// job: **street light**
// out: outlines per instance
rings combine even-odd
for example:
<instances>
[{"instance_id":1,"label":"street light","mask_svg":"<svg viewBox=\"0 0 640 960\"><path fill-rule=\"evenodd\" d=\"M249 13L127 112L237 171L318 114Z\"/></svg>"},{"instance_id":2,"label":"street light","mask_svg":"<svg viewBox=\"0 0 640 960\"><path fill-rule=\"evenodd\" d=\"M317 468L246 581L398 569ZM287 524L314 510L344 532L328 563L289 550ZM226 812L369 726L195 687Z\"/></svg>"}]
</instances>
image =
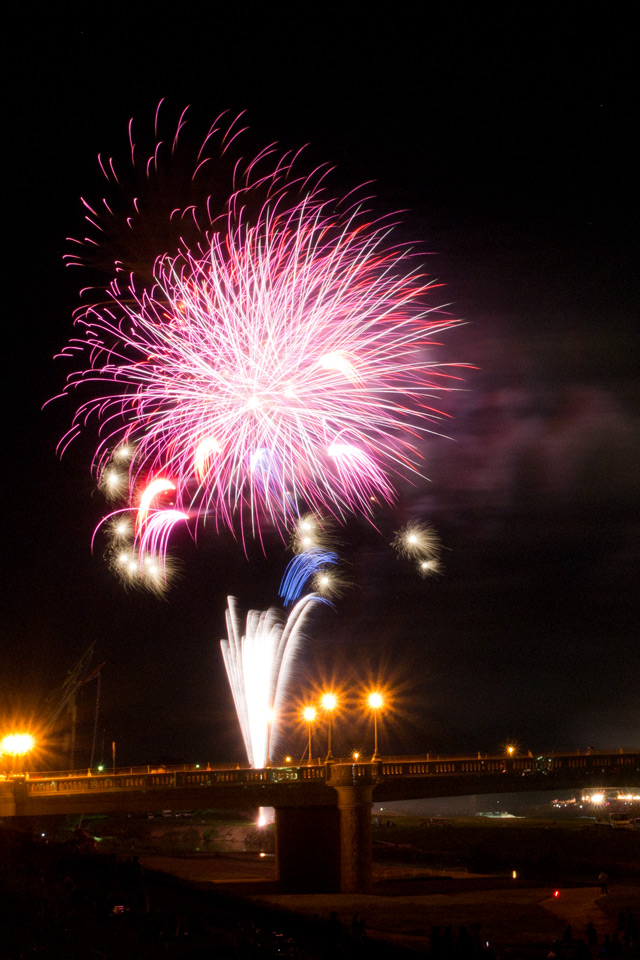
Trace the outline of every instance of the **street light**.
<instances>
[{"instance_id":1,"label":"street light","mask_svg":"<svg viewBox=\"0 0 640 960\"><path fill-rule=\"evenodd\" d=\"M384 703L382 694L378 691L372 691L368 697L368 705L373 712L374 722L374 753L372 758L373 762L379 760L378 749L378 730L377 726L378 712L382 707Z\"/></svg>"},{"instance_id":2,"label":"street light","mask_svg":"<svg viewBox=\"0 0 640 960\"><path fill-rule=\"evenodd\" d=\"M303 717L308 726L308 765L311 765L311 736L312 724L316 717L316 709L312 706L306 706L303 711Z\"/></svg>"},{"instance_id":3,"label":"street light","mask_svg":"<svg viewBox=\"0 0 640 960\"><path fill-rule=\"evenodd\" d=\"M12 763L12 772L14 772L15 758L18 756L22 757L32 750L35 745L35 741L32 735L24 733L13 733L5 736L0 743L0 753L9 755L13 758Z\"/></svg>"},{"instance_id":4,"label":"street light","mask_svg":"<svg viewBox=\"0 0 640 960\"><path fill-rule=\"evenodd\" d=\"M328 748L326 757L326 761L329 761L333 759L331 740L332 738L332 715L337 706L338 701L336 695L330 691L321 696L321 705L328 715Z\"/></svg>"}]
</instances>

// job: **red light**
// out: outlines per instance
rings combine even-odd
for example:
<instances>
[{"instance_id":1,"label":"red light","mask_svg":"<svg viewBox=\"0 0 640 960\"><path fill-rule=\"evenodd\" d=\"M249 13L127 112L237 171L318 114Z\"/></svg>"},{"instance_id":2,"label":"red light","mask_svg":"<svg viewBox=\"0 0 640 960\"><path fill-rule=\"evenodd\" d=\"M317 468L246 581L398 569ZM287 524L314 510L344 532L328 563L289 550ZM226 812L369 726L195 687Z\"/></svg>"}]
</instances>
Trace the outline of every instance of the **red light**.
<instances>
[{"instance_id":1,"label":"red light","mask_svg":"<svg viewBox=\"0 0 640 960\"><path fill-rule=\"evenodd\" d=\"M554 890L553 896L555 897L553 898L558 898L559 896L559 890Z\"/></svg>"}]
</instances>

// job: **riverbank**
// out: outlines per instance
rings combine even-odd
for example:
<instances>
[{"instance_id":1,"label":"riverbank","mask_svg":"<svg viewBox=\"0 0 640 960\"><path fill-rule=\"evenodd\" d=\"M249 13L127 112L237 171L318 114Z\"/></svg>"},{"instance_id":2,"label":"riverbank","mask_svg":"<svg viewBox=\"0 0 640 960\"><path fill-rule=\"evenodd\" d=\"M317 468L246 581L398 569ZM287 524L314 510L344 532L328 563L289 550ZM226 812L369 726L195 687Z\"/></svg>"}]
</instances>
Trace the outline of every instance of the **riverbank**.
<instances>
[{"instance_id":1,"label":"riverbank","mask_svg":"<svg viewBox=\"0 0 640 960\"><path fill-rule=\"evenodd\" d=\"M162 857L143 857L142 862L148 869L164 871L200 887L231 891L258 907L301 916L316 925L326 923L331 914L335 914L346 937L355 914L363 921L368 939L413 952L429 951L434 926L459 931L462 926L474 936L482 948L498 956L509 956L515 950L532 957L546 957L554 941L562 938L568 924L572 926L575 939L586 938L586 925L591 920L601 940L615 930L619 913L628 907L640 912L640 881L615 884L608 897L602 897L599 885L530 883L499 876L476 876L454 871L432 874L427 869L417 873L414 865L397 863L394 877L390 876L387 867L378 863L373 871L377 877L372 895L320 894L285 894L276 892L276 885L269 879L270 865L253 862L240 864L237 859Z\"/></svg>"}]
</instances>

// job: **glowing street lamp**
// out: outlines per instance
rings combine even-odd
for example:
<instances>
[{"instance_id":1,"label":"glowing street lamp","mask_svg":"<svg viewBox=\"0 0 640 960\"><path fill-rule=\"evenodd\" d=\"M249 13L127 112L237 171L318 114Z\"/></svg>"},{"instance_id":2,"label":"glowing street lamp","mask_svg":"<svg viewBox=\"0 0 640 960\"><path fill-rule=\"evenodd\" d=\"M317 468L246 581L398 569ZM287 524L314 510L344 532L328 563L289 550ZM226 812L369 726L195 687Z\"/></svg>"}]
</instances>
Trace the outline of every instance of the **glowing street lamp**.
<instances>
[{"instance_id":1,"label":"glowing street lamp","mask_svg":"<svg viewBox=\"0 0 640 960\"><path fill-rule=\"evenodd\" d=\"M16 757L23 757L33 749L35 745L35 740L30 734L22 733L13 733L5 736L0 743L0 753L9 755L13 758L12 765L12 772Z\"/></svg>"},{"instance_id":2,"label":"glowing street lamp","mask_svg":"<svg viewBox=\"0 0 640 960\"><path fill-rule=\"evenodd\" d=\"M373 762L379 759L378 748L378 730L377 723L379 710L383 707L384 703L382 694L378 691L373 691L368 696L367 702L370 709L372 710L374 719L374 753L372 758Z\"/></svg>"},{"instance_id":3,"label":"glowing street lamp","mask_svg":"<svg viewBox=\"0 0 640 960\"><path fill-rule=\"evenodd\" d=\"M14 756L22 756L32 750L35 744L34 738L29 734L11 734L4 737L0 744L2 752Z\"/></svg>"},{"instance_id":4,"label":"glowing street lamp","mask_svg":"<svg viewBox=\"0 0 640 960\"><path fill-rule=\"evenodd\" d=\"M333 759L331 742L332 736L332 715L337 706L338 701L336 695L330 691L321 696L321 705L328 715L328 748L326 758L327 761Z\"/></svg>"},{"instance_id":5,"label":"glowing street lamp","mask_svg":"<svg viewBox=\"0 0 640 960\"><path fill-rule=\"evenodd\" d=\"M312 724L316 717L316 709L312 706L306 706L303 711L303 718L308 726L308 765L311 765L311 746Z\"/></svg>"}]
</instances>

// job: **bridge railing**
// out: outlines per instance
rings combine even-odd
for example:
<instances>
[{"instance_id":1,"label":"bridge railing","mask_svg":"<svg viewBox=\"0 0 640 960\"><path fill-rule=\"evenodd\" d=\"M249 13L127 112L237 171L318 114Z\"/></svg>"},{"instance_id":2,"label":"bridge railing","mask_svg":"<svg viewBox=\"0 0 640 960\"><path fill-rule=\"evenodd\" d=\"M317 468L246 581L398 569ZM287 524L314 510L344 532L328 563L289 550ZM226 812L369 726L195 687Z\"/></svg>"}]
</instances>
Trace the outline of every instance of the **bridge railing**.
<instances>
[{"instance_id":1,"label":"bridge railing","mask_svg":"<svg viewBox=\"0 0 640 960\"><path fill-rule=\"evenodd\" d=\"M376 761L353 762L353 758L317 765L271 767L263 769L224 765L206 768L182 766L173 769L159 768L126 768L122 771L92 775L71 773L59 774L32 774L23 780L22 789L28 796L213 786L260 785L318 782L368 778L375 774L375 780L401 778L503 775L530 777L552 777L581 774L594 777L632 775L637 779L640 775L640 753L615 753L617 754L555 755L531 757L425 758L382 758Z\"/></svg>"},{"instance_id":2,"label":"bridge railing","mask_svg":"<svg viewBox=\"0 0 640 960\"><path fill-rule=\"evenodd\" d=\"M100 771L90 770L85 767L68 770L60 770L38 771L29 772L29 777L35 779L55 779L65 777L111 776L168 773L178 772L232 770L238 769L243 770L251 770L250 764L246 762L239 763L233 762L211 764L152 764L132 766L117 767L113 769L109 766Z\"/></svg>"},{"instance_id":3,"label":"bridge railing","mask_svg":"<svg viewBox=\"0 0 640 960\"><path fill-rule=\"evenodd\" d=\"M311 767L291 767L287 766L262 769L223 768L218 770L208 769L176 770L168 772L136 773L131 772L82 776L67 775L59 776L30 777L24 781L24 788L28 796L55 795L64 795L76 793L99 793L115 791L127 791L221 785L241 785L272 784L302 781L323 781L327 778L325 766Z\"/></svg>"},{"instance_id":4,"label":"bridge railing","mask_svg":"<svg viewBox=\"0 0 640 960\"><path fill-rule=\"evenodd\" d=\"M547 776L580 771L596 774L614 773L619 774L640 772L640 755L636 753L618 753L614 754L554 755L531 757L458 758L427 760L395 758L391 760L381 760L380 772L383 777L409 777L465 775L504 774L527 776Z\"/></svg>"}]
</instances>

